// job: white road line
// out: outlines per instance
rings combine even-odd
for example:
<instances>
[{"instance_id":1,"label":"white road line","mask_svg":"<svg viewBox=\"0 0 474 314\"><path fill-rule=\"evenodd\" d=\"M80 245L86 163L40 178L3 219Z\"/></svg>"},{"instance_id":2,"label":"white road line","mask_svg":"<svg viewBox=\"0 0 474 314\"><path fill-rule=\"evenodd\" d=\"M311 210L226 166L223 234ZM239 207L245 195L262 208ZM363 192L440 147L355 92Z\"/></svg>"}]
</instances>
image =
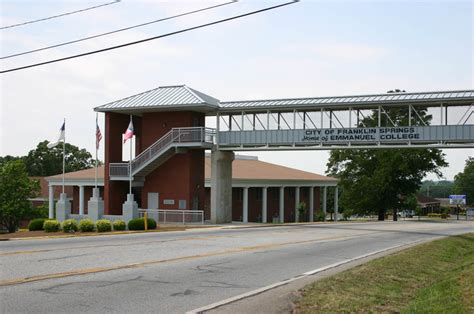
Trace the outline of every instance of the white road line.
<instances>
[{"instance_id":1,"label":"white road line","mask_svg":"<svg viewBox=\"0 0 474 314\"><path fill-rule=\"evenodd\" d=\"M267 291L290 283L296 280L304 278L327 270L333 268L358 260L398 248L409 245L412 245L417 243L426 241L426 239L398 245L375 251L362 255L335 263L313 270L306 272L286 280L282 281L248 292L229 298L189 311L185 314L196 314L211 310L227 304L228 304L253 296L260 294Z\"/></svg>"}]
</instances>

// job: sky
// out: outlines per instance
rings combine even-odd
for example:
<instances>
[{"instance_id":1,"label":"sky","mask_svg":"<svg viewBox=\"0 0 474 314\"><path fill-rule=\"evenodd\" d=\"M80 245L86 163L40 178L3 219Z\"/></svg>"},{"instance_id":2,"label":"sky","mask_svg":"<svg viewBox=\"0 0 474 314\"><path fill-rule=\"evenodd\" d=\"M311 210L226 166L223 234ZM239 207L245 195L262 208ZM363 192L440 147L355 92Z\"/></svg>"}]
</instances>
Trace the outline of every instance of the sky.
<instances>
[{"instance_id":1,"label":"sky","mask_svg":"<svg viewBox=\"0 0 474 314\"><path fill-rule=\"evenodd\" d=\"M473 89L473 27L473 1L316 1L304 0L283 8L195 31L95 55L0 75L0 155L25 155L42 140L55 140L64 117L67 122L66 131L67 141L91 152L95 149L95 118L94 107L160 86L185 84L222 101L270 98L308 97L378 93L397 88L415 92L426 91ZM123 0L118 3L81 13L24 26L0 30L0 52L2 56L97 34L227 1L145 1ZM121 33L33 54L1 60L1 68L6 69L48 60L141 39L285 2L242 0L236 3L198 14L151 25ZM110 1L46 1L1 0L1 26L32 20L105 3ZM321 174L325 172L329 151L324 151L246 152L247 155L256 155L262 160ZM464 168L465 160L474 154L474 149L444 149L449 166L442 169L445 179L451 179ZM99 125L103 131L104 116L99 114ZM104 158L102 148L98 158ZM433 174L427 179L438 179Z\"/></svg>"}]
</instances>

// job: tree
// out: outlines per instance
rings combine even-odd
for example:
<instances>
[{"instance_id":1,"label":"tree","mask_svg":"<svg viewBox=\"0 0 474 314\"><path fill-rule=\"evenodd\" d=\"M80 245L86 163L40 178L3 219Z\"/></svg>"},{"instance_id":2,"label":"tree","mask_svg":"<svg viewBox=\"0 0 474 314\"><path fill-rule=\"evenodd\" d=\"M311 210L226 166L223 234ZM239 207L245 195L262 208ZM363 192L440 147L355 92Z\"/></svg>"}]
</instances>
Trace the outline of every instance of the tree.
<instances>
[{"instance_id":1,"label":"tree","mask_svg":"<svg viewBox=\"0 0 474 314\"><path fill-rule=\"evenodd\" d=\"M395 211L403 207L407 197L417 192L421 184L421 180L429 173L432 172L441 177L440 167L447 166L443 153L436 149L362 149L358 150L332 150L327 166L327 173L339 178L339 184L345 192L341 196L341 204L348 209L356 213L364 214L368 212L378 212L378 220L383 220L388 209L392 209L394 220L398 219ZM407 108L390 108L381 120L381 126L391 126L392 122L397 125L408 125L409 113ZM378 126L378 110L373 110L372 114L361 121L359 126L374 127ZM427 125L432 117L428 115L426 109L419 109L418 113ZM412 125L421 124L420 118L412 119Z\"/></svg>"},{"instance_id":2,"label":"tree","mask_svg":"<svg viewBox=\"0 0 474 314\"><path fill-rule=\"evenodd\" d=\"M9 232L15 232L21 220L24 219L29 218L33 210L31 201L28 199L35 197L38 193L40 188L38 180L30 180L23 161L19 160L13 160L3 164L0 168L0 224L6 227Z\"/></svg>"},{"instance_id":3,"label":"tree","mask_svg":"<svg viewBox=\"0 0 474 314\"><path fill-rule=\"evenodd\" d=\"M422 185L418 193L429 197L438 198L447 198L454 193L454 182L445 180L437 181L427 180L422 182Z\"/></svg>"},{"instance_id":4,"label":"tree","mask_svg":"<svg viewBox=\"0 0 474 314\"><path fill-rule=\"evenodd\" d=\"M44 141L39 143L35 149L30 151L27 156L24 157L26 168L30 176L50 176L62 173L63 146L61 144L51 149L47 148L48 141ZM65 171L68 172L76 171L93 167L94 163L91 154L84 149L80 149L76 146L66 143L65 146L66 153L65 158Z\"/></svg>"},{"instance_id":5,"label":"tree","mask_svg":"<svg viewBox=\"0 0 474 314\"><path fill-rule=\"evenodd\" d=\"M15 160L20 160L25 157L19 157L8 155L7 155L3 157L1 155L0 158L0 166L1 166L10 161Z\"/></svg>"},{"instance_id":6,"label":"tree","mask_svg":"<svg viewBox=\"0 0 474 314\"><path fill-rule=\"evenodd\" d=\"M467 204L474 205L474 157L470 157L466 162L463 172L458 173L455 177L455 187L454 189L456 194L465 194L466 196Z\"/></svg>"}]
</instances>

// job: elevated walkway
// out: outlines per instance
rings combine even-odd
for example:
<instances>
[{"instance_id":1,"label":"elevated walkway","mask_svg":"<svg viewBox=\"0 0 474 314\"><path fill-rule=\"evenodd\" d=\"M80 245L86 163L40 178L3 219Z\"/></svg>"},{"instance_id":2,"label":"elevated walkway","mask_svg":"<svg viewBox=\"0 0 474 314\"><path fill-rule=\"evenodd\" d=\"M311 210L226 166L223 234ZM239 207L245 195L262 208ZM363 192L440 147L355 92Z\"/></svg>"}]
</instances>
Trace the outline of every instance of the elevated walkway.
<instances>
[{"instance_id":1,"label":"elevated walkway","mask_svg":"<svg viewBox=\"0 0 474 314\"><path fill-rule=\"evenodd\" d=\"M130 168L133 180L144 177L165 162L175 154L184 152L188 149L209 149L213 147L215 130L210 128L200 127L189 127L185 128L174 128L133 159L131 163L110 163L109 170L110 180L128 181Z\"/></svg>"}]
</instances>

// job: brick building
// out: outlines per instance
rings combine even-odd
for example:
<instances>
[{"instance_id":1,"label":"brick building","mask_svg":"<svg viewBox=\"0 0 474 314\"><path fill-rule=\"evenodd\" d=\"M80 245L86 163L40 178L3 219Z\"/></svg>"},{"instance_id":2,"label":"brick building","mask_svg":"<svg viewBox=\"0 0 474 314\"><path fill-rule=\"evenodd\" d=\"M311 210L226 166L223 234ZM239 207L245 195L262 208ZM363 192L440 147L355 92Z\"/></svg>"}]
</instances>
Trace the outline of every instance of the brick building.
<instances>
[{"instance_id":1,"label":"brick building","mask_svg":"<svg viewBox=\"0 0 474 314\"><path fill-rule=\"evenodd\" d=\"M306 206L306 217L301 217L302 221L309 221L311 190L313 195L313 208L315 212L322 210L321 195L326 186L334 186L338 181L333 178L295 169L261 161L257 157L236 155L232 168L232 221L244 221L244 200L247 204L247 222L262 222L265 214L262 210L264 193L267 193L267 209L266 214L267 222L272 222L274 217L279 222L279 213L280 191L284 190L284 222L295 222L295 211L298 203L304 202ZM92 196L92 189L95 184L95 169L88 169L65 174L66 193L71 200L73 214L88 214L87 201ZM147 207L148 203L137 200L139 208L157 209L180 209L180 196L158 188L158 207ZM211 158L207 154L204 158L204 193L201 210L204 210L206 220L210 220L211 178ZM62 174L45 178L52 190L57 190L62 183ZM105 167L98 167L98 185L102 195L104 184ZM109 210L109 212L120 212L121 204L118 208ZM42 194L47 196L46 190ZM135 190L140 192L139 187Z\"/></svg>"}]
</instances>

